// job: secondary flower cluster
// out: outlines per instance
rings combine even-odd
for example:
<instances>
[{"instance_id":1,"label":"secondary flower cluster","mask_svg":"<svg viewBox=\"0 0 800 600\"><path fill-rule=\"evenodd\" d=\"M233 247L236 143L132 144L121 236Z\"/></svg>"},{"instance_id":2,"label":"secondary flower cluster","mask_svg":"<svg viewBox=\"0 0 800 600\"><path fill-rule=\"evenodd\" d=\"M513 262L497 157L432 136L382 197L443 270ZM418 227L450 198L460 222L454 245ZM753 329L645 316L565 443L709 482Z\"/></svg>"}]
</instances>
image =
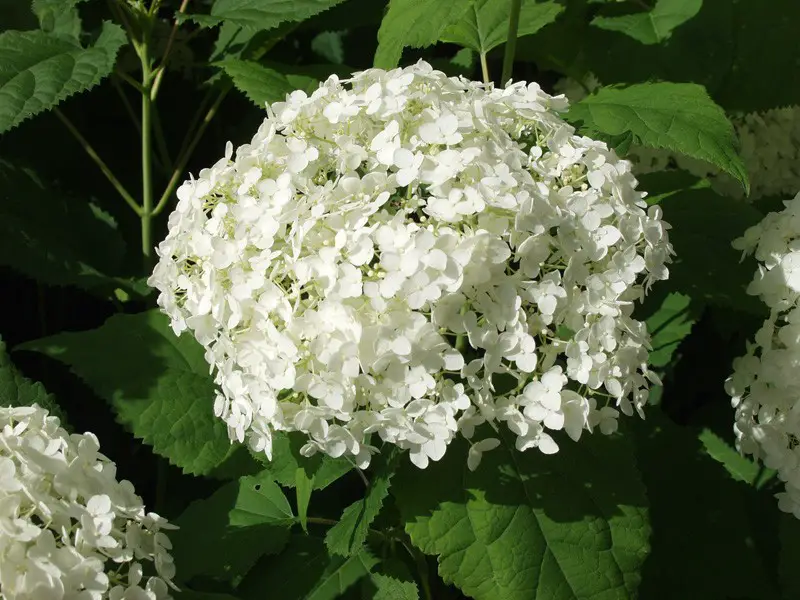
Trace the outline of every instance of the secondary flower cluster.
<instances>
[{"instance_id":1,"label":"secondary flower cluster","mask_svg":"<svg viewBox=\"0 0 800 600\"><path fill-rule=\"evenodd\" d=\"M5 600L23 599L154 600L170 597L168 586L174 573L169 540L160 529L174 528L155 513L145 513L142 502L128 481L117 481L115 465L100 453L97 438L91 433L70 435L59 426L59 420L37 405L29 407L0 407L0 596ZM154 562L157 576L148 577L143 574L144 564Z\"/></svg>"},{"instance_id":2,"label":"secondary flower cluster","mask_svg":"<svg viewBox=\"0 0 800 600\"><path fill-rule=\"evenodd\" d=\"M228 424L230 436L270 455L273 431L300 431L309 436L303 454L347 455L366 466L378 440L405 448L419 468L441 458L457 432L472 440L478 425L504 423L516 436L516 448L553 453L559 448L549 432L563 430L574 439L596 426L604 433L614 432L619 408L628 415L642 408L648 395L648 333L630 314L649 283L666 278L671 249L658 207L647 209L627 161L620 160L605 144L580 136L556 114L568 106L565 97L545 94L537 84L516 83L502 90L442 74L422 62L405 69L364 71L343 82L333 75L309 96L300 90L268 108L268 116L249 142L182 185L150 284L160 289L159 302L177 334L188 329L204 347L219 386L214 412ZM474 441L468 464L475 469L483 451L498 445L497 437Z\"/></svg>"},{"instance_id":3,"label":"secondary flower cluster","mask_svg":"<svg viewBox=\"0 0 800 600\"><path fill-rule=\"evenodd\" d=\"M741 155L748 173L751 185L750 201L766 197L786 197L800 189L800 105L771 109L760 113L734 114L729 116L741 145ZM639 147L635 147L630 150L628 158L634 163L634 173L643 174L663 170L673 165L696 176L710 179L713 189L722 195L739 198L744 198L744 191L737 180L708 163L665 150ZM572 102L576 102L601 85L596 78L590 75L583 84L571 79L563 79L556 84L556 89L563 91Z\"/></svg>"},{"instance_id":4,"label":"secondary flower cluster","mask_svg":"<svg viewBox=\"0 0 800 600\"><path fill-rule=\"evenodd\" d=\"M766 466L777 470L779 476L785 483L785 492L778 494L779 508L800 518L800 397L800 266L800 193L794 199L785 203L786 209L781 212L768 214L761 223L747 230L742 238L736 239L733 246L755 256L761 263L748 292L761 298L770 309L770 314L748 348L747 354L734 361L734 372L726 382L726 390L731 395L736 414L734 429L740 451L763 460Z\"/></svg>"}]
</instances>

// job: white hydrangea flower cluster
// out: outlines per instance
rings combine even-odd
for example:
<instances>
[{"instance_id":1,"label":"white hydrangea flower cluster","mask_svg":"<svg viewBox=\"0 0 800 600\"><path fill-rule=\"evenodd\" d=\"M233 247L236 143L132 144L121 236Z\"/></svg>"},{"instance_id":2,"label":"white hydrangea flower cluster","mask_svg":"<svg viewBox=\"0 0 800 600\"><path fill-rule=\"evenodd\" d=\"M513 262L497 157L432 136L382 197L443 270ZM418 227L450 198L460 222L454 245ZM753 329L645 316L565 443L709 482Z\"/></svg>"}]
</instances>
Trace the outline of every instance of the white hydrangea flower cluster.
<instances>
[{"instance_id":1,"label":"white hydrangea flower cluster","mask_svg":"<svg viewBox=\"0 0 800 600\"><path fill-rule=\"evenodd\" d=\"M309 96L300 90L268 108L268 116L251 142L232 153L180 188L168 235L158 248L160 261L148 283L160 289L159 302L177 334L189 329L204 347L219 386L214 412L228 424L230 436L270 455L273 431L301 431L309 437L301 452L351 457L360 467L368 464L378 439L405 449L418 467L440 459L457 433L471 440L478 425L505 423L517 437L516 448L553 453L559 448L549 432L563 430L574 439L597 425L604 434L615 431L618 408L629 415L646 404L648 380L648 337L644 324L631 318L633 306L652 282L666 278L671 249L658 207L647 209L627 161L620 160L605 144L580 136L556 114L568 106L565 97L551 97L534 84L516 83L502 90L447 76L422 62L406 69L364 71L343 82L333 75ZM473 444L468 465L476 468L482 452L496 446L496 437Z\"/></svg>"},{"instance_id":2,"label":"white hydrangea flower cluster","mask_svg":"<svg viewBox=\"0 0 800 600\"><path fill-rule=\"evenodd\" d=\"M729 116L741 144L741 154L750 179L751 191L748 202L767 197L786 197L800 189L800 105L771 109L760 113L734 114ZM627 158L634 163L634 173L641 174L661 171L673 165L698 177L709 179L714 190L721 195L742 199L745 193L738 181L709 163L660 149L632 147ZM583 84L571 78L565 78L556 83L555 89L563 92L571 102L577 102L602 84L593 75L589 75Z\"/></svg>"},{"instance_id":3,"label":"white hydrangea flower cluster","mask_svg":"<svg viewBox=\"0 0 800 600\"><path fill-rule=\"evenodd\" d=\"M99 452L99 442L93 434L69 434L59 426L59 420L35 404L29 407L0 407L0 564L0 598L7 600L101 600L154 600L170 598L169 587L175 572L169 538L160 530L174 528L156 513L145 513L143 504L129 481L116 481L116 466ZM147 577L143 571L147 563L154 563L156 575Z\"/></svg>"},{"instance_id":4,"label":"white hydrangea flower cluster","mask_svg":"<svg viewBox=\"0 0 800 600\"><path fill-rule=\"evenodd\" d=\"M785 203L786 209L778 213L770 213L757 225L747 230L742 237L734 241L734 247L754 256L761 264L747 291L761 298L770 309L770 314L755 337L754 343L748 345L747 354L734 360L734 371L725 384L735 410L735 431L738 450L762 460L767 467L777 470L779 476L785 483L785 492L778 494L779 508L800 518L800 399L800 287L800 193Z\"/></svg>"}]
</instances>

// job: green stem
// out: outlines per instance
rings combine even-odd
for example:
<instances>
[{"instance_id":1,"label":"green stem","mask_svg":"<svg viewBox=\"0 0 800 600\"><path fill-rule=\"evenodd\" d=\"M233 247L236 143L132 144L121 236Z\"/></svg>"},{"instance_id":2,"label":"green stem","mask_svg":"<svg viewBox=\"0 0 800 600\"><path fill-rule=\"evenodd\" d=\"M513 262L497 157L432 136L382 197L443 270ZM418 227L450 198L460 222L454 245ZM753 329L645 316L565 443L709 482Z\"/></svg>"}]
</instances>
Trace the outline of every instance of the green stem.
<instances>
[{"instance_id":1,"label":"green stem","mask_svg":"<svg viewBox=\"0 0 800 600\"><path fill-rule=\"evenodd\" d=\"M488 68L486 53L482 52L480 54L480 61L483 79L484 84L490 84L491 80Z\"/></svg>"},{"instance_id":2,"label":"green stem","mask_svg":"<svg viewBox=\"0 0 800 600\"><path fill-rule=\"evenodd\" d=\"M511 78L514 59L515 57L517 37L521 7L521 0L511 0L511 8L509 20L508 34L505 49L502 72L501 84L505 86Z\"/></svg>"},{"instance_id":3,"label":"green stem","mask_svg":"<svg viewBox=\"0 0 800 600\"><path fill-rule=\"evenodd\" d=\"M141 234L142 254L146 263L151 255L152 247L151 229L153 213L152 150L152 103L150 88L152 82L148 43L146 35L140 46L140 56L142 68L142 90L141 121L142 130L141 139L142 161L142 197Z\"/></svg>"},{"instance_id":4,"label":"green stem","mask_svg":"<svg viewBox=\"0 0 800 600\"><path fill-rule=\"evenodd\" d=\"M417 567L419 581L422 589L425 600L433 600L434 598L430 587L429 578L430 576L427 562L425 556L403 540L400 541L406 550L413 558Z\"/></svg>"},{"instance_id":5,"label":"green stem","mask_svg":"<svg viewBox=\"0 0 800 600\"><path fill-rule=\"evenodd\" d=\"M142 215L142 209L128 192L106 164L100 157L94 149L66 116L59 108L53 108L56 115L80 144L91 159L95 162L106 177L125 201L134 211L138 215Z\"/></svg>"},{"instance_id":6,"label":"green stem","mask_svg":"<svg viewBox=\"0 0 800 600\"><path fill-rule=\"evenodd\" d=\"M166 64L170 55L179 26L177 18L173 23L163 56L160 62L158 71L155 77L151 91L151 99L155 101L166 69ZM186 10L190 0L182 0L180 7L179 5L178 13L183 14Z\"/></svg>"},{"instance_id":7,"label":"green stem","mask_svg":"<svg viewBox=\"0 0 800 600\"><path fill-rule=\"evenodd\" d=\"M312 517L307 517L307 522L310 523L331 526L338 524L337 520L330 519L319 517Z\"/></svg>"},{"instance_id":8,"label":"green stem","mask_svg":"<svg viewBox=\"0 0 800 600\"><path fill-rule=\"evenodd\" d=\"M218 96L195 131L194 135L182 151L178 158L173 174L156 206L152 211L152 216L156 216L162 212L175 190L191 155L228 92L232 88L229 84L221 89Z\"/></svg>"}]
</instances>

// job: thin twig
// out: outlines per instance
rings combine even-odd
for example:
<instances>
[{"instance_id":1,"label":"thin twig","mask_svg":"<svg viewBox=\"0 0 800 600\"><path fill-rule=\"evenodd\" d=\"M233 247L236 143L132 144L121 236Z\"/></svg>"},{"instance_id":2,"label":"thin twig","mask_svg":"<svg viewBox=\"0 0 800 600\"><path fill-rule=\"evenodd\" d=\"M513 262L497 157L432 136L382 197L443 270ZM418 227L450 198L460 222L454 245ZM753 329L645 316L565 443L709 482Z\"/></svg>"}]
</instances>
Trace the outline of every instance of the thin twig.
<instances>
[{"instance_id":1,"label":"thin twig","mask_svg":"<svg viewBox=\"0 0 800 600\"><path fill-rule=\"evenodd\" d=\"M59 108L54 108L54 111L57 116L81 145L90 158L95 162L109 181L126 202L138 215L142 215L142 209L134 199L127 191L110 169L93 148L72 123L63 113Z\"/></svg>"},{"instance_id":2,"label":"thin twig","mask_svg":"<svg viewBox=\"0 0 800 600\"><path fill-rule=\"evenodd\" d=\"M137 131L137 135L141 135L141 125L133 107L126 95L124 90L120 84L118 77L112 75L111 79L112 85L117 92L128 115Z\"/></svg>"},{"instance_id":3,"label":"thin twig","mask_svg":"<svg viewBox=\"0 0 800 600\"><path fill-rule=\"evenodd\" d=\"M312 517L307 517L307 522L310 523L331 526L338 524L337 520L319 517Z\"/></svg>"},{"instance_id":4,"label":"thin twig","mask_svg":"<svg viewBox=\"0 0 800 600\"><path fill-rule=\"evenodd\" d=\"M179 26L177 17L174 22L168 38L165 50L159 65L159 69L156 75L151 91L151 99L155 100L157 96L166 67L167 62L175 40ZM185 13L190 0L183 0L178 10L179 15Z\"/></svg>"},{"instance_id":5,"label":"thin twig","mask_svg":"<svg viewBox=\"0 0 800 600\"><path fill-rule=\"evenodd\" d=\"M154 216L158 215L163 210L176 188L190 157L203 135L225 97L232 87L228 84L223 87L212 105L197 128L192 139L179 156L171 178L159 201L151 213Z\"/></svg>"}]
</instances>

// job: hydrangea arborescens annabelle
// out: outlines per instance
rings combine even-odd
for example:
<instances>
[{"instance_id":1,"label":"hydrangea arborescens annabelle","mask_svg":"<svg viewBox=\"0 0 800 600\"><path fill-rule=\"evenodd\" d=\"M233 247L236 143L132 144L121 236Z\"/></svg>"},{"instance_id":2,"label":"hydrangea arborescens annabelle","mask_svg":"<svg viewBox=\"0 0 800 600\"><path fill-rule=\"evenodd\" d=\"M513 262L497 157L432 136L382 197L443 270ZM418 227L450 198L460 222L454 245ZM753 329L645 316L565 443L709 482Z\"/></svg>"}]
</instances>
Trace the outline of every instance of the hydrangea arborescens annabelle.
<instances>
[{"instance_id":1,"label":"hydrangea arborescens annabelle","mask_svg":"<svg viewBox=\"0 0 800 600\"><path fill-rule=\"evenodd\" d=\"M0 599L156 600L170 597L168 586L174 573L169 540L161 530L174 528L156 513L145 513L143 504L129 481L117 481L115 465L99 452L99 442L93 434L69 434L59 426L59 420L37 405L27 407L0 407L0 576ZM146 576L143 569L153 562L156 575Z\"/></svg>"},{"instance_id":2,"label":"hydrangea arborescens annabelle","mask_svg":"<svg viewBox=\"0 0 800 600\"><path fill-rule=\"evenodd\" d=\"M762 460L766 466L777 470L779 476L785 483L785 492L778 494L779 508L800 518L800 397L800 260L800 193L794 199L785 203L786 209L781 212L768 214L762 222L746 231L743 237L734 242L735 247L755 256L761 264L748 290L750 294L758 295L770 309L770 314L748 348L747 354L734 360L734 372L725 383L736 412L734 429L740 451Z\"/></svg>"},{"instance_id":3,"label":"hydrangea arborescens annabelle","mask_svg":"<svg viewBox=\"0 0 800 600\"><path fill-rule=\"evenodd\" d=\"M784 197L800 189L800 105L772 109L757 113L736 113L729 116L741 145L741 153L751 185L751 192L747 200L752 201L771 196ZM627 156L634 163L633 172L640 175L663 170L673 165L698 177L709 179L714 190L722 195L744 199L744 190L738 181L709 163L666 150L633 146ZM556 83L555 88L565 94L571 102L577 102L602 84L590 74L583 83L570 78L565 78Z\"/></svg>"},{"instance_id":4,"label":"hydrangea arborescens annabelle","mask_svg":"<svg viewBox=\"0 0 800 600\"><path fill-rule=\"evenodd\" d=\"M188 328L205 347L219 386L214 412L227 423L231 436L270 456L273 431L300 431L309 436L303 454L351 455L361 467L368 463L377 439L406 449L417 467L441 458L456 433L472 439L478 424L505 425L517 436L516 447L554 453L559 448L549 432L563 429L574 439L597 425L605 434L615 430L618 408L630 415L647 401L647 335L644 324L631 318L632 308L650 282L666 278L671 249L658 206L647 209L627 161L620 160L605 144L578 135L557 114L567 106L565 97L551 97L534 84L516 83L502 90L447 76L422 62L406 69L364 71L343 82L333 75L309 96L298 90L270 108L253 140L183 185L150 284L160 289L159 302L178 334ZM468 465L476 468L482 451L496 446L496 437L474 443Z\"/></svg>"}]
</instances>

